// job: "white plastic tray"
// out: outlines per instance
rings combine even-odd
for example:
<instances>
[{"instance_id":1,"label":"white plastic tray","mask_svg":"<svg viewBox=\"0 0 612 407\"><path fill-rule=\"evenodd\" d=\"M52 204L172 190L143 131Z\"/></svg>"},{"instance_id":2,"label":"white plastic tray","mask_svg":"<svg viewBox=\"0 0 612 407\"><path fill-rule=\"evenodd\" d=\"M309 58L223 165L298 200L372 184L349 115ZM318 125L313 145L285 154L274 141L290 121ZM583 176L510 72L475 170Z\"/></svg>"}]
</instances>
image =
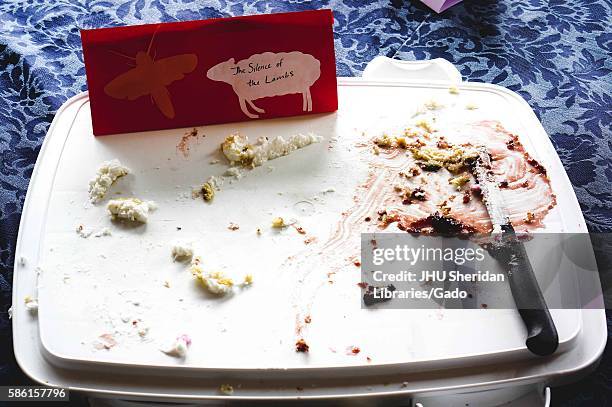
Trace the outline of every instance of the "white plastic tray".
<instances>
[{"instance_id":1,"label":"white plastic tray","mask_svg":"<svg viewBox=\"0 0 612 407\"><path fill-rule=\"evenodd\" d=\"M313 351L306 357L294 353L294 276L287 276L280 267L285 258L304 249L301 237L290 230L274 236L265 226L273 216L297 217L308 232L323 237L339 214L350 205L353 190L367 170L355 165L348 171L341 170L351 159L351 136L402 120L427 97L448 98L448 82L382 82L342 79L339 86L340 106L338 114L208 127L202 130L207 136L192 148L188 159L175 149L183 130L93 138L86 93L70 100L59 112L44 144L33 176L22 219L14 285L15 345L19 360L28 337L55 368L116 371L113 365L121 364L125 373L206 377L210 375L242 378L246 390L249 377L281 381L276 367L283 369L283 380L307 380L350 376L354 385L375 393L366 381L354 381L355 376L377 377L430 370L523 360L527 363L536 363L524 348L524 329L515 311L429 311L401 310L375 314L359 308L359 291L352 291L359 274L337 282L312 311L313 320L320 324L316 334L308 338ZM473 117L496 118L518 134L531 152L548 168L559 203L549 220L552 230L579 232L587 230L566 176L548 138L526 104L511 92L488 85L467 84L460 86L461 96L482 106ZM252 137L314 131L326 137L326 141L270 163L276 170L260 168L232 184L226 184L212 206L181 195L211 174L218 175L224 168L210 164L223 137L237 129ZM73 230L78 223L94 229L109 225L103 207L92 207L86 203L86 184L100 161L117 157L134 170L134 176L121 181L113 190L155 200L161 205L145 228L113 230L113 237L81 239ZM207 259L234 270L252 271L256 279L254 286L226 301L207 298L194 284L184 267L170 262L168 241L178 237L193 241ZM572 351L583 327L584 311L553 310L562 343L559 355ZM162 341L184 332L195 339L187 359L180 363L158 351ZM92 343L99 334L118 329L119 345L109 351L94 350ZM141 318L150 329L144 342L129 326L124 328L120 317ZM22 301L25 295L38 295L41 305L38 320L26 314ZM128 380L121 386L100 384L94 379L88 386L135 393L138 386ZM358 357L346 356L345 347L357 344L363 351ZM242 233L225 231L228 222L239 223ZM257 191L257 200L246 200L244 191ZM260 225L266 231L259 241L253 230ZM174 384L172 394L189 385L189 378L180 385ZM310 217L303 213L303 201L311 202ZM40 286L36 290L36 266L41 266ZM278 396L264 386L259 396ZM356 392L340 387L334 395ZM330 153L327 141L338 138ZM201 390L206 398L216 392ZM300 395L289 385L288 394ZM332 186L337 192L321 193ZM171 280L170 290L161 282ZM37 380L45 379L27 369ZM42 236L39 241L27 236Z\"/></svg>"}]
</instances>

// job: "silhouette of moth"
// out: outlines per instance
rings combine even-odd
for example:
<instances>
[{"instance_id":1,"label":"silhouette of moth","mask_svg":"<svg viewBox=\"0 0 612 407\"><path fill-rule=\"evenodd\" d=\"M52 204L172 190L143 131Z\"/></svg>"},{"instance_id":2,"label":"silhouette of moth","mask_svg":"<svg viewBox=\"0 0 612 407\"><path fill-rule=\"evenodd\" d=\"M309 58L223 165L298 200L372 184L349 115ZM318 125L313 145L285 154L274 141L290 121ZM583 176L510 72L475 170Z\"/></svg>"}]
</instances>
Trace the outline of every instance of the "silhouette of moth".
<instances>
[{"instance_id":1,"label":"silhouette of moth","mask_svg":"<svg viewBox=\"0 0 612 407\"><path fill-rule=\"evenodd\" d=\"M123 100L135 100L143 96L150 95L152 101L164 116L170 119L175 118L175 110L167 87L176 81L183 79L185 75L194 71L197 64L197 56L193 54L183 54L167 57L156 61L150 54L151 47L156 33L154 33L149 44L147 51L139 51L134 58L123 55L122 56L135 60L136 66L128 71L116 77L104 87L104 93L113 98Z\"/></svg>"}]
</instances>

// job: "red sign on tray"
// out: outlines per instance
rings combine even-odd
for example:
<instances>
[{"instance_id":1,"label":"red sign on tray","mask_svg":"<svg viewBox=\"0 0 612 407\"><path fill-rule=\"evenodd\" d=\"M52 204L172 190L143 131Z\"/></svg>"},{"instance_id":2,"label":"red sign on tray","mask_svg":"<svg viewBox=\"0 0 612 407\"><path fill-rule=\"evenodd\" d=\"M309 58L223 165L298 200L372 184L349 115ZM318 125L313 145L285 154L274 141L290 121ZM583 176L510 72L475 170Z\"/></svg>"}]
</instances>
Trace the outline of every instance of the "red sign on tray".
<instances>
[{"instance_id":1,"label":"red sign on tray","mask_svg":"<svg viewBox=\"0 0 612 407\"><path fill-rule=\"evenodd\" d=\"M312 11L111 28L81 31L94 134L101 135L173 128L335 111L337 107L337 89L332 25L333 19L331 10Z\"/></svg>"}]
</instances>

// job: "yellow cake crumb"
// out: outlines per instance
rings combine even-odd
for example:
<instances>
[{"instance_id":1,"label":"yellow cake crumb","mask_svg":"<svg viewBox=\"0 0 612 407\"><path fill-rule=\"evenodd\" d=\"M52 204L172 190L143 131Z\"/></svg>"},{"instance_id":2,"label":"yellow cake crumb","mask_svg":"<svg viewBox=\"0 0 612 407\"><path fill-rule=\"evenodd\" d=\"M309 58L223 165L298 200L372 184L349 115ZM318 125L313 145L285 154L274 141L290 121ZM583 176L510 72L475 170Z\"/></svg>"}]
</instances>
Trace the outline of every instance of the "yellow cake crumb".
<instances>
[{"instance_id":1,"label":"yellow cake crumb","mask_svg":"<svg viewBox=\"0 0 612 407\"><path fill-rule=\"evenodd\" d=\"M407 148L407 143L405 137L396 137L396 143L398 147L405 149Z\"/></svg>"},{"instance_id":2,"label":"yellow cake crumb","mask_svg":"<svg viewBox=\"0 0 612 407\"><path fill-rule=\"evenodd\" d=\"M232 386L228 384L222 384L219 388L219 390L222 394L227 395L232 395L234 391L233 386Z\"/></svg>"},{"instance_id":3,"label":"yellow cake crumb","mask_svg":"<svg viewBox=\"0 0 612 407\"><path fill-rule=\"evenodd\" d=\"M230 292L234 284L233 280L225 275L223 272L217 271L208 272L203 270L199 264L192 264L190 270L193 276L210 292L214 294L223 295Z\"/></svg>"},{"instance_id":4,"label":"yellow cake crumb","mask_svg":"<svg viewBox=\"0 0 612 407\"><path fill-rule=\"evenodd\" d=\"M383 134L383 135L376 138L374 140L375 145L381 148L389 148L393 146L393 141L387 134Z\"/></svg>"},{"instance_id":5,"label":"yellow cake crumb","mask_svg":"<svg viewBox=\"0 0 612 407\"><path fill-rule=\"evenodd\" d=\"M452 178L448 181L451 185L455 186L457 190L460 190L462 186L469 182L470 178L468 175L464 174L464 175L457 176Z\"/></svg>"},{"instance_id":6,"label":"yellow cake crumb","mask_svg":"<svg viewBox=\"0 0 612 407\"><path fill-rule=\"evenodd\" d=\"M273 219L272 223L272 227L275 228L283 228L287 226L287 225L282 217L277 217Z\"/></svg>"},{"instance_id":7,"label":"yellow cake crumb","mask_svg":"<svg viewBox=\"0 0 612 407\"><path fill-rule=\"evenodd\" d=\"M201 187L201 194L204 201L209 202L213 200L215 195L215 191L212 185L209 182L205 182Z\"/></svg>"},{"instance_id":8,"label":"yellow cake crumb","mask_svg":"<svg viewBox=\"0 0 612 407\"><path fill-rule=\"evenodd\" d=\"M410 149L413 156L425 170L434 171L443 167L454 173L460 171L468 163L474 160L478 157L478 152L475 148L454 146L443 149L426 145L425 147Z\"/></svg>"},{"instance_id":9,"label":"yellow cake crumb","mask_svg":"<svg viewBox=\"0 0 612 407\"><path fill-rule=\"evenodd\" d=\"M404 137L408 137L413 138L418 136L419 135L418 132L413 129L409 128L405 128L403 133Z\"/></svg>"},{"instance_id":10,"label":"yellow cake crumb","mask_svg":"<svg viewBox=\"0 0 612 407\"><path fill-rule=\"evenodd\" d=\"M422 120L420 120L415 123L416 126L430 133L434 131L433 127L430 122L424 119Z\"/></svg>"},{"instance_id":11,"label":"yellow cake crumb","mask_svg":"<svg viewBox=\"0 0 612 407\"><path fill-rule=\"evenodd\" d=\"M253 155L252 146L250 145L247 137L239 134L231 134L225 139L221 145L222 152L231 163L239 163L243 165L249 165L253 159Z\"/></svg>"}]
</instances>

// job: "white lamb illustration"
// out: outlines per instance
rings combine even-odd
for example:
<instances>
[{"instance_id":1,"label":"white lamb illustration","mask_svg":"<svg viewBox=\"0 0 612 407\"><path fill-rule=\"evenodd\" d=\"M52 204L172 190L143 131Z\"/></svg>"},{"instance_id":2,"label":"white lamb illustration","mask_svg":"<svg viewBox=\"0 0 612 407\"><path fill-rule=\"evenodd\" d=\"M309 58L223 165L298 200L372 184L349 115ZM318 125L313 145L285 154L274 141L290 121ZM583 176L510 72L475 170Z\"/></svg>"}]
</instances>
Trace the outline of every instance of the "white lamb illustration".
<instances>
[{"instance_id":1,"label":"white lamb illustration","mask_svg":"<svg viewBox=\"0 0 612 407\"><path fill-rule=\"evenodd\" d=\"M253 55L246 59L236 62L233 58L215 65L207 71L207 77L212 80L229 83L238 97L241 109L248 118L259 118L258 114L251 113L247 108L247 104L258 113L265 113L263 110L254 105L253 101L259 98L301 93L303 98L303 111L312 111L312 101L310 88L320 76L320 61L310 55L297 51L285 53L276 53L268 52Z\"/></svg>"}]
</instances>

